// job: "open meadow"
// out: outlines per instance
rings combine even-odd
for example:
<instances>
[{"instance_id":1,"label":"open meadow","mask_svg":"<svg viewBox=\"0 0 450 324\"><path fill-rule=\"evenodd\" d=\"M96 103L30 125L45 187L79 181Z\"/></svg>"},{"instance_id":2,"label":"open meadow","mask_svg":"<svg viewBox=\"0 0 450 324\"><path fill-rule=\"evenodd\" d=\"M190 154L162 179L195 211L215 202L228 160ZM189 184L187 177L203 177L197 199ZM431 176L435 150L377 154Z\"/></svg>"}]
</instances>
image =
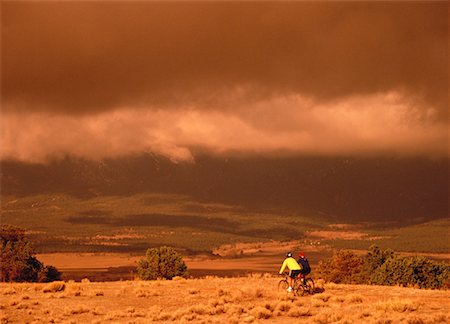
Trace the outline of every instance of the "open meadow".
<instances>
[{"instance_id":1,"label":"open meadow","mask_svg":"<svg viewBox=\"0 0 450 324\"><path fill-rule=\"evenodd\" d=\"M297 323L301 321L316 323L447 323L450 319L450 290L425 290L412 288L377 286L324 284L319 281L315 295L298 296L276 291L279 278L268 275L254 274L246 277L226 278L208 277L200 279L183 279L178 277L170 281L138 281L90 282L86 280L79 282L55 282L46 284L32 283L2 283L0 290L1 323L136 323L159 322L233 323Z\"/></svg>"}]
</instances>

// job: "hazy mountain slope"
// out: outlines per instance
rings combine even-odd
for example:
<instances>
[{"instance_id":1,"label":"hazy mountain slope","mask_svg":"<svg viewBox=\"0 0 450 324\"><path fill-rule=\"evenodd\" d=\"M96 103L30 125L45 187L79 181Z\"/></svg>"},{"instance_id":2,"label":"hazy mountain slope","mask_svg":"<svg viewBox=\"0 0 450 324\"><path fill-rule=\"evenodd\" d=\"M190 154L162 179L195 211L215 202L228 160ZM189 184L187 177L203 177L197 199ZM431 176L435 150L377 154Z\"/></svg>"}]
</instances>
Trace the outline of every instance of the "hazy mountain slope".
<instances>
[{"instance_id":1,"label":"hazy mountain slope","mask_svg":"<svg viewBox=\"0 0 450 324\"><path fill-rule=\"evenodd\" d=\"M368 158L364 159L307 157L277 159L244 157L227 159L197 156L195 164L175 164L166 159L152 155L96 162L73 159L67 159L45 165L33 165L7 161L2 161L1 176L2 195L25 196L46 193L63 193L83 197L103 195L127 195L144 192L176 193L191 196L198 200L241 205L253 209L266 209L295 212L308 212L328 214L342 221L419 221L448 217L449 178L448 169L448 159L436 160L414 158Z\"/></svg>"}]
</instances>

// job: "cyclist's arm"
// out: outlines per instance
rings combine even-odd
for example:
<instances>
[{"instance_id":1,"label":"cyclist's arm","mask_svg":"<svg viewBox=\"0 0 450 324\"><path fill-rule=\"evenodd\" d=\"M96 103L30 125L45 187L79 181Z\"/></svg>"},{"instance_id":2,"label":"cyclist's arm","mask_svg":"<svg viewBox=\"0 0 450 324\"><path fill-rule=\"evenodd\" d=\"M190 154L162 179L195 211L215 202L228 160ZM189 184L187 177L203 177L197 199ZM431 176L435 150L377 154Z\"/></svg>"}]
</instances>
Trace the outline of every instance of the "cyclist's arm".
<instances>
[{"instance_id":1,"label":"cyclist's arm","mask_svg":"<svg viewBox=\"0 0 450 324\"><path fill-rule=\"evenodd\" d=\"M283 274L284 271L287 265L287 258L283 263L281 268L279 272L279 274Z\"/></svg>"}]
</instances>

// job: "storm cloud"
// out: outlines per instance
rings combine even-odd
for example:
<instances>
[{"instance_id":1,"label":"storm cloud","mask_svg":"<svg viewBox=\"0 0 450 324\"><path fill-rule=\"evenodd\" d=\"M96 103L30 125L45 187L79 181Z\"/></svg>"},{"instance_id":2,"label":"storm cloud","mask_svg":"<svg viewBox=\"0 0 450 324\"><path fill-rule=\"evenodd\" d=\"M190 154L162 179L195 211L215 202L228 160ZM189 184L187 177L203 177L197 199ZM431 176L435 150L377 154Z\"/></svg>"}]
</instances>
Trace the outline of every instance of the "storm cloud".
<instances>
[{"instance_id":1,"label":"storm cloud","mask_svg":"<svg viewBox=\"0 0 450 324\"><path fill-rule=\"evenodd\" d=\"M174 160L193 161L193 151L199 149L218 154L230 152L277 154L395 154L448 155L448 2L322 2L318 3L296 2L25 2L2 2L2 158L35 161L68 155L97 159L151 151L168 156Z\"/></svg>"}]
</instances>

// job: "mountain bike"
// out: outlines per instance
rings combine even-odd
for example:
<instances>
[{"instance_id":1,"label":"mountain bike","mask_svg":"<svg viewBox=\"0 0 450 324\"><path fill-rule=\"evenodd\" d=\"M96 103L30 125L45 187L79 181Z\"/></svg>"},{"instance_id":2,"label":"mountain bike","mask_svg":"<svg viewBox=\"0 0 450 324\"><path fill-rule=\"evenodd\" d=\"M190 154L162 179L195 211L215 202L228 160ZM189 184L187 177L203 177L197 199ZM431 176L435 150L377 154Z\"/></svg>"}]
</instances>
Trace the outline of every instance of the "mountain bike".
<instances>
[{"instance_id":1,"label":"mountain bike","mask_svg":"<svg viewBox=\"0 0 450 324\"><path fill-rule=\"evenodd\" d=\"M293 281L292 293L293 291L294 295L300 295L313 294L314 292L314 283L313 279L309 278L307 278L302 275L298 275L300 276L295 277ZM282 275L284 275L284 279L281 279L278 284L278 290L279 292L286 291L288 291L287 290L289 286L289 277L286 273Z\"/></svg>"}]
</instances>

